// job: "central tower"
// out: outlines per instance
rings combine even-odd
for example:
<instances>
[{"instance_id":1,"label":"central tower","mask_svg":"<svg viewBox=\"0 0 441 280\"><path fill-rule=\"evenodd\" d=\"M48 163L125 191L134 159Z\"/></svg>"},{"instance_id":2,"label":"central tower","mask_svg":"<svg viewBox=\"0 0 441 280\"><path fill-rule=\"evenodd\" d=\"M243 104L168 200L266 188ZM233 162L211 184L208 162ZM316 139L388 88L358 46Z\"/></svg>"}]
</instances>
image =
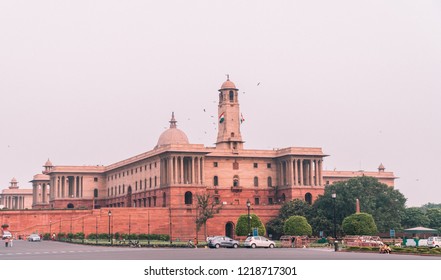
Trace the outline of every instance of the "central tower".
<instances>
[{"instance_id":1,"label":"central tower","mask_svg":"<svg viewBox=\"0 0 441 280\"><path fill-rule=\"evenodd\" d=\"M224 82L219 90L218 119L218 133L216 147L220 149L230 149L234 152L237 152L243 148L243 143L240 131L240 126L241 122L238 95L238 90L233 82L230 81L227 75L227 81Z\"/></svg>"}]
</instances>

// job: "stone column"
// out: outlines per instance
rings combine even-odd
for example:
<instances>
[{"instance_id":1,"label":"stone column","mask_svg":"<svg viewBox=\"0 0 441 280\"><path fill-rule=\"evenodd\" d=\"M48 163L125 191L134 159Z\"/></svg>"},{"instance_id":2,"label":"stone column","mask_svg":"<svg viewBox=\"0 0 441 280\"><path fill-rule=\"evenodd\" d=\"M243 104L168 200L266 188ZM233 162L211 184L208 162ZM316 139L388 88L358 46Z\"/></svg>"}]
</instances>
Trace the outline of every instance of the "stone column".
<instances>
[{"instance_id":1,"label":"stone column","mask_svg":"<svg viewBox=\"0 0 441 280\"><path fill-rule=\"evenodd\" d=\"M178 160L180 164L178 165L180 165L179 168L180 172L179 177L179 183L182 184L183 184L183 158L181 155Z\"/></svg>"},{"instance_id":2,"label":"stone column","mask_svg":"<svg viewBox=\"0 0 441 280\"><path fill-rule=\"evenodd\" d=\"M194 184L192 183L194 183L195 174L194 170L195 172L195 163L194 161L195 157L191 157L191 174L190 183Z\"/></svg>"},{"instance_id":3,"label":"stone column","mask_svg":"<svg viewBox=\"0 0 441 280\"><path fill-rule=\"evenodd\" d=\"M171 156L167 158L167 184L170 185L172 184L172 158Z\"/></svg>"},{"instance_id":4,"label":"stone column","mask_svg":"<svg viewBox=\"0 0 441 280\"><path fill-rule=\"evenodd\" d=\"M319 160L318 163L319 180L319 185L322 186L323 184L322 179L323 181L322 174L322 160Z\"/></svg>"},{"instance_id":5,"label":"stone column","mask_svg":"<svg viewBox=\"0 0 441 280\"><path fill-rule=\"evenodd\" d=\"M298 183L298 162L296 161L298 161L295 157L294 162L294 185L297 185Z\"/></svg>"}]
</instances>

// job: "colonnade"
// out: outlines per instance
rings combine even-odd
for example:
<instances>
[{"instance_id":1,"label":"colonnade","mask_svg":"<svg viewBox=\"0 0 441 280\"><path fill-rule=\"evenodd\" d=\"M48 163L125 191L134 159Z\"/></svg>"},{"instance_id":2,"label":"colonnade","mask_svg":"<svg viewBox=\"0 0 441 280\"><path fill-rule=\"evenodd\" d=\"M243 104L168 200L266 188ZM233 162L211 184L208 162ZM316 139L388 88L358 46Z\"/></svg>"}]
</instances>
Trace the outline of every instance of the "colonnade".
<instances>
[{"instance_id":1,"label":"colonnade","mask_svg":"<svg viewBox=\"0 0 441 280\"><path fill-rule=\"evenodd\" d=\"M200 156L180 156L170 156L161 158L160 163L160 186L175 184L187 184L200 185L204 184L205 179L204 176L204 157Z\"/></svg>"},{"instance_id":2,"label":"colonnade","mask_svg":"<svg viewBox=\"0 0 441 280\"><path fill-rule=\"evenodd\" d=\"M47 203L49 202L50 186L50 185L45 183L41 184L35 184L34 182L33 189L33 204Z\"/></svg>"},{"instance_id":3,"label":"colonnade","mask_svg":"<svg viewBox=\"0 0 441 280\"><path fill-rule=\"evenodd\" d=\"M56 179L56 188L54 188L54 197L61 198L78 198L83 197L83 176L58 176Z\"/></svg>"},{"instance_id":4,"label":"colonnade","mask_svg":"<svg viewBox=\"0 0 441 280\"><path fill-rule=\"evenodd\" d=\"M3 195L4 205L5 208L12 209L24 209L25 207L25 200L24 196L20 195Z\"/></svg>"},{"instance_id":5,"label":"colonnade","mask_svg":"<svg viewBox=\"0 0 441 280\"><path fill-rule=\"evenodd\" d=\"M279 162L279 181L281 186L322 186L323 181L322 172L322 159L308 158L291 158L287 159L284 159Z\"/></svg>"}]
</instances>

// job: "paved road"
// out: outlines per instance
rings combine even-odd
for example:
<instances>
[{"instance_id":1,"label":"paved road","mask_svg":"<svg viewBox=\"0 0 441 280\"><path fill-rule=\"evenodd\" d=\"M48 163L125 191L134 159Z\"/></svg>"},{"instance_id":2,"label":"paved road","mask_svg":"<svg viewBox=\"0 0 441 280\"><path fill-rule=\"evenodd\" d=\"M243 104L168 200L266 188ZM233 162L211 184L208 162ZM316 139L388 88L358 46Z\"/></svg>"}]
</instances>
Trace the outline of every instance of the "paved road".
<instances>
[{"instance_id":1,"label":"paved road","mask_svg":"<svg viewBox=\"0 0 441 280\"><path fill-rule=\"evenodd\" d=\"M29 242L20 240L16 240L12 247L5 247L4 242L0 242L0 260L441 260L441 257L391 254L387 255L372 253L342 252L335 252L331 249L295 249L287 248L265 249L248 249L244 248L234 249L205 249L201 248L197 249L187 248L144 248L110 247L72 244L66 243L49 241L35 242Z\"/></svg>"}]
</instances>

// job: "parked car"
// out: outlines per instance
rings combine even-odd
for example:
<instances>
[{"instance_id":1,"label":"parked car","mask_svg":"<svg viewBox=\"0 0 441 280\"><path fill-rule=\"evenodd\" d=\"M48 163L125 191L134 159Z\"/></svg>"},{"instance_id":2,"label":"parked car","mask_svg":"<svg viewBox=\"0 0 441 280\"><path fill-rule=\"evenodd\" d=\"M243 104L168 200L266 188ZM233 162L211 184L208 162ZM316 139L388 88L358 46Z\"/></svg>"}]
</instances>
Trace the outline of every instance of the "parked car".
<instances>
[{"instance_id":1,"label":"parked car","mask_svg":"<svg viewBox=\"0 0 441 280\"><path fill-rule=\"evenodd\" d=\"M3 231L2 240L3 238L3 240L8 238L12 238L12 234L8 231Z\"/></svg>"},{"instance_id":2,"label":"parked car","mask_svg":"<svg viewBox=\"0 0 441 280\"><path fill-rule=\"evenodd\" d=\"M33 241L31 242L37 241L41 241L41 239L39 235L37 234L32 234L26 239L29 241Z\"/></svg>"},{"instance_id":3,"label":"parked car","mask_svg":"<svg viewBox=\"0 0 441 280\"><path fill-rule=\"evenodd\" d=\"M244 245L246 247L254 248L258 247L273 248L275 247L275 242L265 237L261 236L250 236L245 240Z\"/></svg>"},{"instance_id":4,"label":"parked car","mask_svg":"<svg viewBox=\"0 0 441 280\"><path fill-rule=\"evenodd\" d=\"M432 236L428 238L427 242L427 246L430 248L437 248L441 247L441 237L437 236Z\"/></svg>"},{"instance_id":5,"label":"parked car","mask_svg":"<svg viewBox=\"0 0 441 280\"><path fill-rule=\"evenodd\" d=\"M227 248L237 248L239 245L239 241L238 241L226 236L215 236L217 237L210 238L208 244L209 247L212 248L226 247Z\"/></svg>"}]
</instances>

